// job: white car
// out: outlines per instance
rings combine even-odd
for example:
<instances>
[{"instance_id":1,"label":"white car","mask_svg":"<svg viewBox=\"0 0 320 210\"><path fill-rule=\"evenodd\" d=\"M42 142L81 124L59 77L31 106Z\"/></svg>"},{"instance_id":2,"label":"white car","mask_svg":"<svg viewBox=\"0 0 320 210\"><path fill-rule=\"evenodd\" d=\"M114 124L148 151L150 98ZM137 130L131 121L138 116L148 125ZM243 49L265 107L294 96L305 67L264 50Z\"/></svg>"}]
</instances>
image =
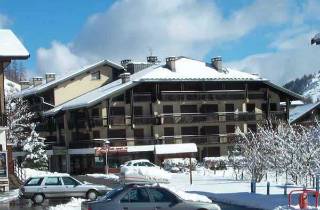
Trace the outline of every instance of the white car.
<instances>
[{"instance_id":1,"label":"white car","mask_svg":"<svg viewBox=\"0 0 320 210\"><path fill-rule=\"evenodd\" d=\"M129 161L123 164L120 169L120 177L121 181L127 184L130 183L169 183L171 178L171 175L166 171L162 169L158 166L145 159L138 159L140 160L135 160Z\"/></svg>"},{"instance_id":2,"label":"white car","mask_svg":"<svg viewBox=\"0 0 320 210\"><path fill-rule=\"evenodd\" d=\"M77 197L81 197L86 198L91 200L95 200L99 195L102 195L109 191L113 190L103 185L86 184L79 181L68 175L64 175L62 176L47 176L31 177L20 187L19 196L21 198L27 199L31 199L35 203L40 204L47 198L56 198Z\"/></svg>"}]
</instances>

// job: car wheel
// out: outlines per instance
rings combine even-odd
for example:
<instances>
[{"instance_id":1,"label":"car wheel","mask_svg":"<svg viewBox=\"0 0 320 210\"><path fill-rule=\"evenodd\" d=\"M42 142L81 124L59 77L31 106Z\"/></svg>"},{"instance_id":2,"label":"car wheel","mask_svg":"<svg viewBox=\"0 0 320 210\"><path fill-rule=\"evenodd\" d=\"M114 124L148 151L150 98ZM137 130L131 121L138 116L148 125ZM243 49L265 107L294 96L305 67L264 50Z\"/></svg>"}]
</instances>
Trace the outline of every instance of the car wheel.
<instances>
[{"instance_id":1,"label":"car wheel","mask_svg":"<svg viewBox=\"0 0 320 210\"><path fill-rule=\"evenodd\" d=\"M42 194L35 194L32 199L32 201L36 204L42 204L44 201L44 195Z\"/></svg>"},{"instance_id":2,"label":"car wheel","mask_svg":"<svg viewBox=\"0 0 320 210\"><path fill-rule=\"evenodd\" d=\"M92 200L93 200L97 199L98 195L97 191L93 190L91 190L87 192L87 197L86 195L87 199Z\"/></svg>"}]
</instances>

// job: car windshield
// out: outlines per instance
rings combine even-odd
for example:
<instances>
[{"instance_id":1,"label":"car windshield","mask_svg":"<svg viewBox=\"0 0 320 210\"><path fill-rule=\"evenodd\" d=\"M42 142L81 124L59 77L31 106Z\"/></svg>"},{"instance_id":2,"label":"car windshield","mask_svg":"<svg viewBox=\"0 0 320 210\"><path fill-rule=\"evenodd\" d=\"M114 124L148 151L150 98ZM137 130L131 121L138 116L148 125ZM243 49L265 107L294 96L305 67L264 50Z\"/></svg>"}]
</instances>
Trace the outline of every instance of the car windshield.
<instances>
[{"instance_id":1,"label":"car windshield","mask_svg":"<svg viewBox=\"0 0 320 210\"><path fill-rule=\"evenodd\" d=\"M121 193L123 192L124 188L122 187L118 188L117 188L113 190L106 193L102 198L102 199L107 200L111 200Z\"/></svg>"}]
</instances>

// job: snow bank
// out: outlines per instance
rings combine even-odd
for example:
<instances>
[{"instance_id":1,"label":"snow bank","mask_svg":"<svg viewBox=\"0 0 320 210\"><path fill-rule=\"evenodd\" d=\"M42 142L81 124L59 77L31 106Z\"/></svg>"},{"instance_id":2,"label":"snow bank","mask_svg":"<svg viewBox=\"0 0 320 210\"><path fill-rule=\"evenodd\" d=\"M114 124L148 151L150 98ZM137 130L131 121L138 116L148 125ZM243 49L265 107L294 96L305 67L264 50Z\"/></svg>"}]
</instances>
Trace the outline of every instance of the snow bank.
<instances>
[{"instance_id":1,"label":"snow bank","mask_svg":"<svg viewBox=\"0 0 320 210\"><path fill-rule=\"evenodd\" d=\"M88 176L96 178L101 178L114 181L119 181L119 176L118 176L114 174L99 174L95 173L97 174L86 174L86 176Z\"/></svg>"},{"instance_id":2,"label":"snow bank","mask_svg":"<svg viewBox=\"0 0 320 210\"><path fill-rule=\"evenodd\" d=\"M6 203L17 199L19 194L19 189L15 189L17 190L12 190L5 192L1 192L0 195L0 203Z\"/></svg>"},{"instance_id":3,"label":"snow bank","mask_svg":"<svg viewBox=\"0 0 320 210\"><path fill-rule=\"evenodd\" d=\"M26 179L31 178L29 177L45 176L68 176L70 175L66 173L62 173L54 172L44 171L28 168L23 168L24 171L26 175Z\"/></svg>"},{"instance_id":4,"label":"snow bank","mask_svg":"<svg viewBox=\"0 0 320 210\"><path fill-rule=\"evenodd\" d=\"M286 206L280 206L275 208L274 210L291 210L300 209L299 205L295 205L297 206L290 206L292 207ZM320 209L319 207L317 208L313 206L310 206L306 209L311 210L318 210Z\"/></svg>"},{"instance_id":5,"label":"snow bank","mask_svg":"<svg viewBox=\"0 0 320 210\"><path fill-rule=\"evenodd\" d=\"M171 178L170 174L164 170L154 167L126 167L123 172L124 176L125 177L120 177L122 178L124 182L129 183L156 183L169 183Z\"/></svg>"},{"instance_id":6,"label":"snow bank","mask_svg":"<svg viewBox=\"0 0 320 210\"><path fill-rule=\"evenodd\" d=\"M190 162L189 158L173 158L171 159L165 159L162 164L163 164L165 170L172 172L182 172L189 171L190 163ZM197 160L194 158L192 158L191 161L191 165L193 170L195 169L197 164Z\"/></svg>"},{"instance_id":7,"label":"snow bank","mask_svg":"<svg viewBox=\"0 0 320 210\"><path fill-rule=\"evenodd\" d=\"M77 198L71 198L71 201L65 204L60 204L56 206L48 208L50 209L48 210L80 210L81 208L81 203L86 200L85 199Z\"/></svg>"}]
</instances>

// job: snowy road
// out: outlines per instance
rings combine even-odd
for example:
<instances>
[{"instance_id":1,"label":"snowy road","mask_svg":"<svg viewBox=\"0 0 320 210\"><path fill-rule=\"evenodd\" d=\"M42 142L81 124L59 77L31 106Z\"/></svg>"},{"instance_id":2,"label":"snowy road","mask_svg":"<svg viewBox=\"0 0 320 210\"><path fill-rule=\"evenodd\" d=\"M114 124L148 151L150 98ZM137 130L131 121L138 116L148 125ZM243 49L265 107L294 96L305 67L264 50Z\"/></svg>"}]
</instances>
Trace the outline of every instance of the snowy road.
<instances>
[{"instance_id":1,"label":"snowy road","mask_svg":"<svg viewBox=\"0 0 320 210\"><path fill-rule=\"evenodd\" d=\"M63 207L65 208L61 207L62 210L69 210L72 208L68 207L68 204L66 203L70 202L70 198L65 200L55 200L45 201L45 202L42 206L37 205L33 205L30 201L26 200L17 200L1 204L0 205L0 210L50 210L50 207L56 207L56 208L53 209L58 210L59 208L55 206L62 204L67 204ZM254 209L232 205L222 203L218 203L222 210L256 210ZM71 209L77 210L80 210L80 206L75 206Z\"/></svg>"}]
</instances>

